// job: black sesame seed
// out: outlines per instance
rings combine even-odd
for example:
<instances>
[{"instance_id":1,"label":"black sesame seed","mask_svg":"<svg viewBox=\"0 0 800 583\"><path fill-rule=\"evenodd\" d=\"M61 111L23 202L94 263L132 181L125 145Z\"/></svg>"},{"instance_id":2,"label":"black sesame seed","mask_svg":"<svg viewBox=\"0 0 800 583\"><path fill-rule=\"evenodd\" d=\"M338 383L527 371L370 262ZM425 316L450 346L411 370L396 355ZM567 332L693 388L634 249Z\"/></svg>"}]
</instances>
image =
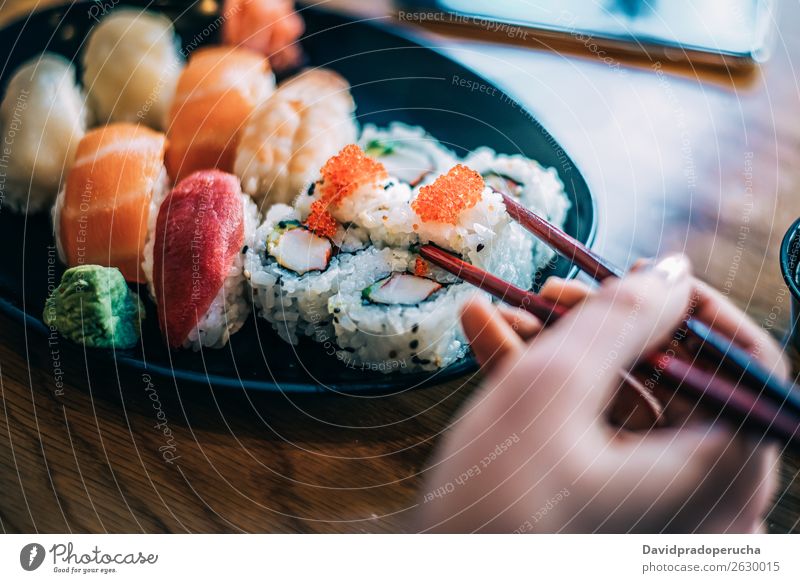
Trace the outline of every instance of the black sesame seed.
<instances>
[{"instance_id":1,"label":"black sesame seed","mask_svg":"<svg viewBox=\"0 0 800 583\"><path fill-rule=\"evenodd\" d=\"M390 181L384 186L384 190L387 190L393 186L394 186L394 183Z\"/></svg>"},{"instance_id":2,"label":"black sesame seed","mask_svg":"<svg viewBox=\"0 0 800 583\"><path fill-rule=\"evenodd\" d=\"M341 309L337 307L338 308L334 308L334 312L335 314L339 314L341 311Z\"/></svg>"},{"instance_id":3,"label":"black sesame seed","mask_svg":"<svg viewBox=\"0 0 800 583\"><path fill-rule=\"evenodd\" d=\"M316 183L311 183L307 191L307 194L312 197L315 191Z\"/></svg>"},{"instance_id":4,"label":"black sesame seed","mask_svg":"<svg viewBox=\"0 0 800 583\"><path fill-rule=\"evenodd\" d=\"M485 245L481 243L477 245L477 252L481 252L485 247Z\"/></svg>"},{"instance_id":5,"label":"black sesame seed","mask_svg":"<svg viewBox=\"0 0 800 583\"><path fill-rule=\"evenodd\" d=\"M419 326L418 324L414 324L412 328L412 333L417 333L419 328Z\"/></svg>"},{"instance_id":6,"label":"black sesame seed","mask_svg":"<svg viewBox=\"0 0 800 583\"><path fill-rule=\"evenodd\" d=\"M412 350L417 348L419 346L419 342L416 338L409 343L409 346Z\"/></svg>"},{"instance_id":7,"label":"black sesame seed","mask_svg":"<svg viewBox=\"0 0 800 583\"><path fill-rule=\"evenodd\" d=\"M336 317L333 318L334 323L338 324L339 323L339 319Z\"/></svg>"},{"instance_id":8,"label":"black sesame seed","mask_svg":"<svg viewBox=\"0 0 800 583\"><path fill-rule=\"evenodd\" d=\"M250 246L246 245L242 248L242 254L246 254Z\"/></svg>"}]
</instances>

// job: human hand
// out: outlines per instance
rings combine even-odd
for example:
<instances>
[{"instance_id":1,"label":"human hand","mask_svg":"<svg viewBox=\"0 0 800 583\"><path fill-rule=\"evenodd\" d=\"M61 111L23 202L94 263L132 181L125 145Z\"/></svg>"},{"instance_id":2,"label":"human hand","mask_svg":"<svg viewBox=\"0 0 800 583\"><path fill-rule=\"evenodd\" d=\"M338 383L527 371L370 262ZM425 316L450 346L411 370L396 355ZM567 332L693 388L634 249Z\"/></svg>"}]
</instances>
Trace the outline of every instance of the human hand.
<instances>
[{"instance_id":1,"label":"human hand","mask_svg":"<svg viewBox=\"0 0 800 583\"><path fill-rule=\"evenodd\" d=\"M419 529L448 531L553 532L748 532L758 530L772 491L777 460L776 448L719 421L706 420L691 404L669 393L662 394L668 427L635 433L610 423L607 413L620 385L618 370L628 368L640 357L664 344L692 305L695 316L731 337L763 364L785 378L788 370L774 341L721 296L692 278L684 258L671 257L651 267L605 283L587 298L587 288L556 280L542 291L574 308L557 323L543 332L534 318L524 314L525 334L516 333L508 307L498 312L485 301L475 300L464 309L463 324L476 355L489 371L485 382L453 423L427 476L419 517Z\"/></svg>"}]
</instances>

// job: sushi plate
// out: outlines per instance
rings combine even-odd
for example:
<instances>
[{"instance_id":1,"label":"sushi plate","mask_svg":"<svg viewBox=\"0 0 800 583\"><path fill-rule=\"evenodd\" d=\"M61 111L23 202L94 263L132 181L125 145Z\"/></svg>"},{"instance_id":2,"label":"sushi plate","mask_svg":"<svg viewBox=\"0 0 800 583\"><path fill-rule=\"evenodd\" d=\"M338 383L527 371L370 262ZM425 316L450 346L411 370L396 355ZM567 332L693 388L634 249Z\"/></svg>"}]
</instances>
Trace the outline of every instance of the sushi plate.
<instances>
[{"instance_id":1,"label":"sushi plate","mask_svg":"<svg viewBox=\"0 0 800 583\"><path fill-rule=\"evenodd\" d=\"M304 8L306 31L302 43L309 65L332 67L351 82L359 122L385 125L393 121L422 126L461 156L481 145L506 153L520 153L557 169L572 205L564 229L582 242L591 243L594 236L596 214L593 200L584 178L553 137L513 99L499 91L471 92L452 80L465 79L492 87L489 81L433 49L403 29L375 21L361 21L316 8ZM330 354L332 349L309 341L292 346L282 342L267 324L252 318L224 349L199 353L168 350L160 337L154 305L149 303L140 346L130 351L89 351L87 359L115 360L121 374L163 376L182 383L198 383L218 388L292 392L392 393L455 379L477 370L475 360L470 356L436 373L406 374L394 370L389 374L346 366ZM25 217L3 209L0 213L0 243L5 252L0 267L0 310L23 322L28 352L47 351L50 331L40 318L48 292L58 283L63 269L57 258L49 216L45 213ZM17 65L46 49L75 60L97 16L97 5L108 11L123 3L74 2L70 5L38 11L0 30L0 55L4 55L0 83L2 89ZM168 2L128 2L124 4L160 10L172 18L185 47L217 42L220 23L215 14L205 14L191 5ZM569 263L559 258L536 276L539 283L552 275L567 277L574 273Z\"/></svg>"}]
</instances>

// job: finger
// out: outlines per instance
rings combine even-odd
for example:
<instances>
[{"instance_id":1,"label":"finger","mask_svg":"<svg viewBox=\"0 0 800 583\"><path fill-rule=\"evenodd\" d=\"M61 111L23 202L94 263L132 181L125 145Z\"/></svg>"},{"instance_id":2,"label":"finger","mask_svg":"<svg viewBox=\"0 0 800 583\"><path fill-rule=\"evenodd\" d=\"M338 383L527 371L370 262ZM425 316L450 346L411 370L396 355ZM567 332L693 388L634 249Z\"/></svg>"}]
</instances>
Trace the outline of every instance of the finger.
<instances>
[{"instance_id":1,"label":"finger","mask_svg":"<svg viewBox=\"0 0 800 583\"><path fill-rule=\"evenodd\" d=\"M481 367L490 370L495 364L508 355L520 353L524 347L523 341L510 325L491 304L488 300L480 296L475 296L462 307L461 320L465 335Z\"/></svg>"},{"instance_id":2,"label":"finger","mask_svg":"<svg viewBox=\"0 0 800 583\"><path fill-rule=\"evenodd\" d=\"M777 460L774 448L761 445L724 427L691 426L678 430L657 430L645 435L631 435L615 447L616 453L624 460L618 468L614 468L615 476L609 483L609 491L623 485L612 483L622 479L627 484L629 508L642 508L642 518L636 530L648 530L646 523L651 522L668 531L685 532L742 532L752 530L766 510L775 482L773 475Z\"/></svg>"},{"instance_id":3,"label":"finger","mask_svg":"<svg viewBox=\"0 0 800 583\"><path fill-rule=\"evenodd\" d=\"M609 420L615 425L631 431L648 429L654 426L662 426L665 421L662 414L662 406L658 399L637 379L630 372L620 371L620 385L609 407Z\"/></svg>"},{"instance_id":4,"label":"finger","mask_svg":"<svg viewBox=\"0 0 800 583\"><path fill-rule=\"evenodd\" d=\"M750 353L752 357L770 370L780 378L785 379L789 376L789 366L777 342L764 330L720 293L703 282L695 281L695 291L690 307L693 316L712 327L716 331L730 338L739 346Z\"/></svg>"},{"instance_id":5,"label":"finger","mask_svg":"<svg viewBox=\"0 0 800 583\"><path fill-rule=\"evenodd\" d=\"M497 309L500 315L524 341L532 338L542 330L542 325L540 320L530 313L522 309L512 307L505 304L498 304Z\"/></svg>"},{"instance_id":6,"label":"finger","mask_svg":"<svg viewBox=\"0 0 800 583\"><path fill-rule=\"evenodd\" d=\"M531 369L548 369L551 384L560 383L563 388L557 398L570 402L573 407L580 405L584 414L596 418L597 412L604 409L611 396L619 368L627 368L640 357L665 341L682 319L688 304L691 285L688 260L681 256L667 258L645 272L631 274L622 279L605 281L585 302L571 310L548 330L541 333L535 342L531 343L523 367Z\"/></svg>"},{"instance_id":7,"label":"finger","mask_svg":"<svg viewBox=\"0 0 800 583\"><path fill-rule=\"evenodd\" d=\"M713 327L714 330L732 339L735 343L749 352L751 356L776 374L779 378L786 379L790 373L788 364L781 348L771 335L758 325L721 293L703 282L695 278L695 288L689 311L692 316ZM640 259L634 263L630 271L638 271L646 268L653 263L653 259Z\"/></svg>"},{"instance_id":8,"label":"finger","mask_svg":"<svg viewBox=\"0 0 800 583\"><path fill-rule=\"evenodd\" d=\"M592 292L592 288L588 285L582 282L575 280L567 280L555 277L551 277L546 280L539 293L544 298L557 303L566 307L572 307L586 298Z\"/></svg>"}]
</instances>

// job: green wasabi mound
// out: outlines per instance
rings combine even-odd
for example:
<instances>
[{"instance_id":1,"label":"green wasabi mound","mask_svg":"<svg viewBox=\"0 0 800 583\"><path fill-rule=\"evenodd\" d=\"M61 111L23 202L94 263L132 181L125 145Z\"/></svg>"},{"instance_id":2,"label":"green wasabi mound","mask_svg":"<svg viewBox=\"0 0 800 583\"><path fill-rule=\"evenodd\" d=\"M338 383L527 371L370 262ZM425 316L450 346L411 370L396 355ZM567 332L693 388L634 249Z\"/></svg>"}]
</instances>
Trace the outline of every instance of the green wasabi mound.
<instances>
[{"instance_id":1,"label":"green wasabi mound","mask_svg":"<svg viewBox=\"0 0 800 583\"><path fill-rule=\"evenodd\" d=\"M120 271L116 268L109 268L96 265L84 265L71 268L64 272L60 285L55 289L47 300L43 317L45 324L54 328L63 336L72 341L94 348L111 348L124 349L132 347L138 342L141 332L140 322L144 315L144 307L137 294L129 289Z\"/></svg>"}]
</instances>

